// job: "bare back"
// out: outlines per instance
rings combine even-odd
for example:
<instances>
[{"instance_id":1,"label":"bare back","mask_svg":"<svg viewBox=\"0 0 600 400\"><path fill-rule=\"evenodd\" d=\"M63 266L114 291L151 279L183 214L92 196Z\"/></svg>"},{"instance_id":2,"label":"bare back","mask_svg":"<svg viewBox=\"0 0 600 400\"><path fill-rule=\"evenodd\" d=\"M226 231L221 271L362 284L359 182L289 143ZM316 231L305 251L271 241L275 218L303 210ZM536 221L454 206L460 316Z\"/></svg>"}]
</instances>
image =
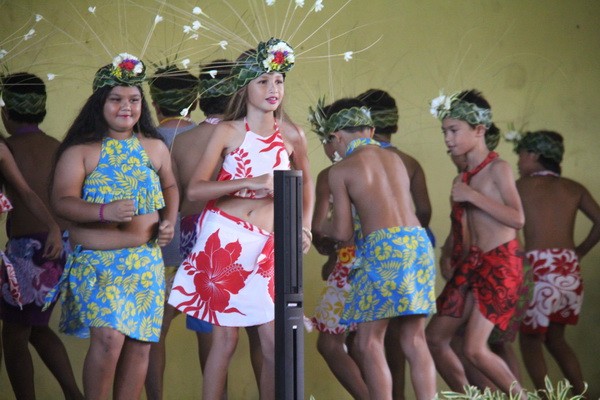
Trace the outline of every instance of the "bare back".
<instances>
[{"instance_id":1,"label":"bare back","mask_svg":"<svg viewBox=\"0 0 600 400\"><path fill-rule=\"evenodd\" d=\"M583 186L569 179L550 176L528 176L518 179L517 187L522 200L526 218L524 230L526 250L557 248L570 249L575 249L575 244L573 239L576 216L583 197L587 192Z\"/></svg>"},{"instance_id":2,"label":"bare back","mask_svg":"<svg viewBox=\"0 0 600 400\"><path fill-rule=\"evenodd\" d=\"M9 137L7 141L19 169L28 184L45 205L49 205L49 188L55 153L60 143L56 139L41 132L27 132ZM11 220L9 237L18 237L47 231L47 227L29 211L25 202L19 199L19 195L7 187L8 197L13 200L13 209L10 216ZM53 216L62 229L67 228L67 222Z\"/></svg>"},{"instance_id":3,"label":"bare back","mask_svg":"<svg viewBox=\"0 0 600 400\"><path fill-rule=\"evenodd\" d=\"M338 180L342 181L349 197L361 218L362 229L365 236L374 231L386 228L400 226L420 226L412 207L410 192L410 182L406 168L400 158L394 153L376 146L361 146L339 163L333 166L330 172L330 185ZM334 207L337 200L334 193Z\"/></svg>"}]
</instances>

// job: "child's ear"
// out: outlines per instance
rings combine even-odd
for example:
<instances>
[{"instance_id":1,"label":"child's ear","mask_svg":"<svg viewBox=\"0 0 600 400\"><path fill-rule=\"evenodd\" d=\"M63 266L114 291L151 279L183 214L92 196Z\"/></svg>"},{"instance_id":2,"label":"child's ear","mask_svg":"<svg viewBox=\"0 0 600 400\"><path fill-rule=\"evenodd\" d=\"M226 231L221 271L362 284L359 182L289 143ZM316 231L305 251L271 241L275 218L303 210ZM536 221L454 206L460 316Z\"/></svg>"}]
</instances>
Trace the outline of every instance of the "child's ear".
<instances>
[{"instance_id":1,"label":"child's ear","mask_svg":"<svg viewBox=\"0 0 600 400\"><path fill-rule=\"evenodd\" d=\"M475 126L476 136L485 136L487 129L484 125L480 124L479 124Z\"/></svg>"},{"instance_id":2,"label":"child's ear","mask_svg":"<svg viewBox=\"0 0 600 400\"><path fill-rule=\"evenodd\" d=\"M374 127L370 127L372 128L368 128L370 129L369 138L373 139L372 138L374 137L375 129Z\"/></svg>"}]
</instances>

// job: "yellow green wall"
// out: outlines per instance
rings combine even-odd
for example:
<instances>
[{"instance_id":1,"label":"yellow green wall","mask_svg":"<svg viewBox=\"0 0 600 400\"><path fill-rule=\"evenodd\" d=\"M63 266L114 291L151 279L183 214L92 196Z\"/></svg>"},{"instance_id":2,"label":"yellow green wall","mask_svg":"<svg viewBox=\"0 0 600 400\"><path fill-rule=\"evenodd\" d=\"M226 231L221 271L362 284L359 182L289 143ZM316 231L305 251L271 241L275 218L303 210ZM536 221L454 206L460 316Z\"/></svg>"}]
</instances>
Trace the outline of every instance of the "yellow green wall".
<instances>
[{"instance_id":1,"label":"yellow green wall","mask_svg":"<svg viewBox=\"0 0 600 400\"><path fill-rule=\"evenodd\" d=\"M307 132L313 175L329 164L306 122L306 111L323 93L331 98L354 95L374 86L388 90L397 100L400 113L400 130L392 142L419 160L425 169L433 207L432 228L441 243L449 228L449 188L455 171L445 152L438 121L429 115L428 102L444 88L446 93L469 88L480 88L493 106L494 120L502 129L509 123L529 129L548 128L562 133L567 143L563 172L587 186L594 197L600 200L597 115L600 105L600 2L592 0L488 0L437 0L421 1L399 0L355 0L305 43L297 45L345 2L341 0L324 0L325 10L312 16L290 41L300 55L286 82L287 111ZM155 14L164 15L149 43L145 58L154 62L173 58L177 44L182 41L182 24L192 24L192 7L198 5L227 31L237 33L250 44L255 42L224 1L140 1L103 1L96 4L87 0L0 0L0 43L8 48L8 37L26 34L36 13L43 15L32 42L23 42L19 48L29 47L20 56L6 59L11 72L26 70L45 76L51 72L58 76L48 83L48 116L41 127L60 139L91 90L91 81L95 70L121 51L140 55ZM600 396L600 367L596 339L600 324L598 306L600 299L600 246L592 251L582 262L586 296L580 324L567 332L580 359L592 398ZM198 399L201 382L194 335L184 329L184 317L174 321L168 340L168 362L166 376L167 399ZM315 349L316 333L305 334L305 393L319 399L349 399ZM247 1L231 0L227 3L246 17L250 30L263 40L272 35L290 38L292 29L283 34L272 27L284 25L287 0L277 0L275 14L257 1L251 1L259 18L248 18ZM224 57L233 58L250 45L230 39L230 49L221 52L215 44L225 36L216 25L210 25L209 39L184 40L179 52L179 59L190 58L193 63ZM254 400L257 396L247 354L247 342L242 339L230 371L230 398ZM318 300L322 285L319 270L324 259L313 250L304 258L305 312L310 315ZM59 387L35 354L38 399L59 399ZM88 341L62 335L79 380ZM329 63L323 55L363 49L382 37L374 46L345 62L339 55ZM12 399L4 366L0 374L0 399ZM502 142L497 151L514 165L517 160L509 145ZM582 217L575 236L580 240L591 226ZM296 25L313 1L307 0L307 5L288 18ZM329 46L311 47L344 33ZM52 326L57 327L59 309L52 318ZM96 5L96 15L89 14L86 7ZM191 115L197 121L203 118L197 110ZM552 366L553 380L561 374ZM440 380L439 390L447 388ZM409 388L407 398L414 398ZM532 387L526 377L525 386Z\"/></svg>"}]
</instances>

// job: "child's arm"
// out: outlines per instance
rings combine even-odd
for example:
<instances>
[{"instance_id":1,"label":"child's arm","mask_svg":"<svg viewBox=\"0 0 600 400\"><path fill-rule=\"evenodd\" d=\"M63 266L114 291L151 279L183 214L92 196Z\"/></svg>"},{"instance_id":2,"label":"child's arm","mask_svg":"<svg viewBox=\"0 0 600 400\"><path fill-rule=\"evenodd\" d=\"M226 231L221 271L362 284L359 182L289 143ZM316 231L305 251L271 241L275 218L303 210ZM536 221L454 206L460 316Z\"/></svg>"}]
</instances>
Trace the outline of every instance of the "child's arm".
<instances>
[{"instance_id":1,"label":"child's arm","mask_svg":"<svg viewBox=\"0 0 600 400\"><path fill-rule=\"evenodd\" d=\"M163 196L165 203L165 207L158 211L161 218L158 234L158 246L166 246L173 238L179 204L179 192L172 166L173 166L168 148L162 142L158 142L157 148L161 164L158 170Z\"/></svg>"},{"instance_id":2,"label":"child's arm","mask_svg":"<svg viewBox=\"0 0 600 400\"><path fill-rule=\"evenodd\" d=\"M43 257L50 259L54 259L59 257L62 251L63 246L62 239L62 234L59 226L54 219L45 204L29 186L17 166L13 156L8 147L2 144L0 147L0 169L8 184L16 191L27 207L48 229L48 236L45 244Z\"/></svg>"},{"instance_id":3,"label":"child's arm","mask_svg":"<svg viewBox=\"0 0 600 400\"><path fill-rule=\"evenodd\" d=\"M312 221L313 244L315 245L315 249L322 255L329 255L335 252L335 242L324 236L321 230L321 222L327 218L331 209L330 197L331 193L329 189L328 179L330 166L318 173L316 185L316 195L314 211Z\"/></svg>"},{"instance_id":4,"label":"child's arm","mask_svg":"<svg viewBox=\"0 0 600 400\"><path fill-rule=\"evenodd\" d=\"M432 211L431 205L426 184L425 174L420 164L415 159L415 171L410 180L410 189L413 202L415 206L415 213L421 225L426 228L428 227L430 222Z\"/></svg>"},{"instance_id":5,"label":"child's arm","mask_svg":"<svg viewBox=\"0 0 600 400\"><path fill-rule=\"evenodd\" d=\"M525 220L522 204L517 190L512 171L508 163L499 159L491 165L491 178L502 199L501 203L475 190L471 187L462 182L455 182L452 189L452 200L458 202L468 202L480 209L501 223L507 226L517 230L523 227Z\"/></svg>"},{"instance_id":6,"label":"child's arm","mask_svg":"<svg viewBox=\"0 0 600 400\"><path fill-rule=\"evenodd\" d=\"M310 171L306 139L305 135L302 129L292 123L295 133L292 138L293 150L292 159L294 170L302 170L303 198L303 228L308 231L303 233L303 253L307 253L311 245L311 241L308 234L311 230L315 194L312 177Z\"/></svg>"},{"instance_id":7,"label":"child's arm","mask_svg":"<svg viewBox=\"0 0 600 400\"><path fill-rule=\"evenodd\" d=\"M337 241L342 242L350 240L353 235L353 225L351 201L346 188L343 171L339 169L339 164L330 168L328 181L330 189L333 196L333 209L332 216L322 221L321 226L321 231L327 236Z\"/></svg>"},{"instance_id":8,"label":"child's arm","mask_svg":"<svg viewBox=\"0 0 600 400\"><path fill-rule=\"evenodd\" d=\"M587 189L582 187L583 191L579 204L579 208L593 223L592 227L586 238L577 246L575 250L580 259L586 255L600 240L600 207L593 197L591 195Z\"/></svg>"}]
</instances>

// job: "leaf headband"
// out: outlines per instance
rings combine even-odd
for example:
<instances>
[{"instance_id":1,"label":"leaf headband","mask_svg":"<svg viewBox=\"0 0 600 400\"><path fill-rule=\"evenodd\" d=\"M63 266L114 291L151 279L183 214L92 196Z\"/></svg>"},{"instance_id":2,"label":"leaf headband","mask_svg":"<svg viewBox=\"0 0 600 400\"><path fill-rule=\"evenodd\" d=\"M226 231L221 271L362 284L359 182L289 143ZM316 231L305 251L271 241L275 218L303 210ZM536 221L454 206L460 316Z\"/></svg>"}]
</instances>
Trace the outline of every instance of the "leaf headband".
<instances>
[{"instance_id":1,"label":"leaf headband","mask_svg":"<svg viewBox=\"0 0 600 400\"><path fill-rule=\"evenodd\" d=\"M273 72L284 73L289 71L293 66L295 61L294 50L288 43L279 39L272 38L265 42L259 43L255 53L250 54L247 58L237 61L232 69L233 82L236 90L245 86L252 80L257 78L263 74Z\"/></svg>"},{"instance_id":2,"label":"leaf headband","mask_svg":"<svg viewBox=\"0 0 600 400\"><path fill-rule=\"evenodd\" d=\"M371 109L371 117L375 127L378 128L384 128L397 125L398 120L399 118L397 106L392 108L376 110Z\"/></svg>"},{"instance_id":3,"label":"leaf headband","mask_svg":"<svg viewBox=\"0 0 600 400\"><path fill-rule=\"evenodd\" d=\"M35 115L40 114L46 111L46 102L47 96L46 94L32 93L17 93L5 88L0 88L0 97L4 106L9 110L13 111L20 114L24 114Z\"/></svg>"},{"instance_id":4,"label":"leaf headband","mask_svg":"<svg viewBox=\"0 0 600 400\"><path fill-rule=\"evenodd\" d=\"M546 158L554 161L560 164L563 158L564 152L564 144L560 141L543 132L537 131L539 132L528 132L523 135L517 134L510 137L506 136L505 137L507 141L514 142L514 152L518 153L523 150L525 151L539 154Z\"/></svg>"},{"instance_id":5,"label":"leaf headband","mask_svg":"<svg viewBox=\"0 0 600 400\"><path fill-rule=\"evenodd\" d=\"M462 120L474 126L477 125L484 125L488 130L492 124L492 115L490 109L482 108L472 103L464 101L459 98L460 93L455 93L449 96L441 95L431 101L430 113L440 120L447 118Z\"/></svg>"},{"instance_id":6,"label":"leaf headband","mask_svg":"<svg viewBox=\"0 0 600 400\"><path fill-rule=\"evenodd\" d=\"M196 78L192 83L190 79L190 85L184 88L176 88L162 89L154 84L155 79L159 79L161 77L172 77L176 79L178 74L184 72L173 66L168 66L164 71L156 75L149 83L152 100L162 108L172 111L180 112L185 109L190 107L198 97L199 82Z\"/></svg>"},{"instance_id":7,"label":"leaf headband","mask_svg":"<svg viewBox=\"0 0 600 400\"><path fill-rule=\"evenodd\" d=\"M126 53L122 53L113 59L113 63L100 68L96 73L93 83L93 90L94 92L100 88L107 86L111 87L118 86L141 86L145 78L145 74L146 68L143 62L134 56Z\"/></svg>"},{"instance_id":8,"label":"leaf headband","mask_svg":"<svg viewBox=\"0 0 600 400\"><path fill-rule=\"evenodd\" d=\"M343 109L333 114L328 118L325 117L323 110L324 98L321 98L318 102L316 111L309 107L309 121L313 127L312 130L324 141L328 141L331 133L348 128L364 126L375 127L369 109L365 107L352 107L347 109Z\"/></svg>"}]
</instances>

